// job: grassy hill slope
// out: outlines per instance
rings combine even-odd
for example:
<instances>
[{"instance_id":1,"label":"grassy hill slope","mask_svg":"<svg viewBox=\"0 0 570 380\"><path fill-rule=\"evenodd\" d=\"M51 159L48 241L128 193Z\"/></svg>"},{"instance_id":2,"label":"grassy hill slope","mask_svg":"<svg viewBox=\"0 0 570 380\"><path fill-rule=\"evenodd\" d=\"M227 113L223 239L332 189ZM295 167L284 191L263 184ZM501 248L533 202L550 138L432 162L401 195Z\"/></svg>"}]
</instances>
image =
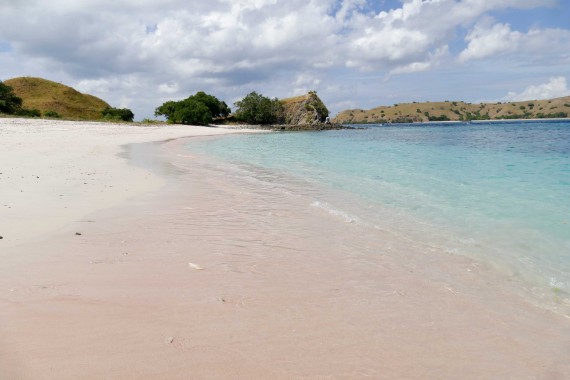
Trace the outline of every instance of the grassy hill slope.
<instances>
[{"instance_id":1,"label":"grassy hill slope","mask_svg":"<svg viewBox=\"0 0 570 380\"><path fill-rule=\"evenodd\" d=\"M547 100L540 100L517 102L482 103L476 104L455 101L412 103L397 104L392 106L382 106L367 110L355 109L342 111L334 118L333 123L386 123L409 122L444 121L449 120L456 121L479 120L508 119L560 118L570 117L570 96L566 97Z\"/></svg>"},{"instance_id":2,"label":"grassy hill slope","mask_svg":"<svg viewBox=\"0 0 570 380\"><path fill-rule=\"evenodd\" d=\"M106 102L92 95L83 94L68 86L55 82L40 78L26 77L21 77L4 81L5 84L12 87L16 96L22 98L24 108L40 110L43 114L47 111L56 111L63 119L86 120L101 120L102 116L101 112L110 105Z\"/></svg>"}]
</instances>

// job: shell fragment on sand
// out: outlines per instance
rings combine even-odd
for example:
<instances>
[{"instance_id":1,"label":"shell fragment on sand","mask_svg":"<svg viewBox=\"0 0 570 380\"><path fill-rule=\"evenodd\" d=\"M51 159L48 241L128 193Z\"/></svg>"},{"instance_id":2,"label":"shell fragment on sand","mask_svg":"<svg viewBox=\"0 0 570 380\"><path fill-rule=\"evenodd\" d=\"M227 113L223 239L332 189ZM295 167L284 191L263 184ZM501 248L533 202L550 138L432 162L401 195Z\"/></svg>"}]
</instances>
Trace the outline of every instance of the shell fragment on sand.
<instances>
[{"instance_id":1,"label":"shell fragment on sand","mask_svg":"<svg viewBox=\"0 0 570 380\"><path fill-rule=\"evenodd\" d=\"M189 264L188 264L190 268L197 270L203 270L204 268L196 264L190 262Z\"/></svg>"}]
</instances>

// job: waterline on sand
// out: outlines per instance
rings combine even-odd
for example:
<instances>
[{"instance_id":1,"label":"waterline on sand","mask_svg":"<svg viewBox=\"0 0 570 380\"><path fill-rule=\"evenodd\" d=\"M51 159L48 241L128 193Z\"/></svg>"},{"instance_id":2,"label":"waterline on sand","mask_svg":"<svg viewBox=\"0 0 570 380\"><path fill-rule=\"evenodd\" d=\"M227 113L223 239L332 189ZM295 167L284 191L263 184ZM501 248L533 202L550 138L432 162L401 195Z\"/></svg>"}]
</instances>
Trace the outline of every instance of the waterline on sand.
<instances>
[{"instance_id":1,"label":"waterline on sand","mask_svg":"<svg viewBox=\"0 0 570 380\"><path fill-rule=\"evenodd\" d=\"M519 288L548 308L561 310L570 305L570 206L567 194L570 189L570 128L567 121L537 123L480 123L475 126L415 125L336 132L237 137L188 144L191 152L214 155L225 161L227 169L240 171L242 176L260 179L261 185L308 196L310 206L328 210L345 220L358 221L359 225L371 226L404 239L452 254L472 258L493 267L503 275L506 281L517 283Z\"/></svg>"}]
</instances>

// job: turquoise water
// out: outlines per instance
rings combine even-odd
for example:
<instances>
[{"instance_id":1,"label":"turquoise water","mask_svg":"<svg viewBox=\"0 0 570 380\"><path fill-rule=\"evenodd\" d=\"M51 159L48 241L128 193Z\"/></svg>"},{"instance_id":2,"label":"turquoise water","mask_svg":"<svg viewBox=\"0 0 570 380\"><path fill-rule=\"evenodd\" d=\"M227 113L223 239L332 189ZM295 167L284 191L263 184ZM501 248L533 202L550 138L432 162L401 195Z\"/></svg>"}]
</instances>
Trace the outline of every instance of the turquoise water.
<instances>
[{"instance_id":1,"label":"turquoise water","mask_svg":"<svg viewBox=\"0 0 570 380\"><path fill-rule=\"evenodd\" d=\"M466 124L422 124L383 126L369 126L365 129L304 133L283 133L227 136L223 138L191 142L188 146L194 152L211 154L241 170L243 175L257 175L258 179L289 187L292 192L306 191L306 195L312 198L310 206L324 209L350 222L367 224L443 250L490 263L506 275L524 281L527 287L538 293L564 295L570 293L570 122L562 121L539 122L478 123ZM262 171L274 174L259 176Z\"/></svg>"}]
</instances>

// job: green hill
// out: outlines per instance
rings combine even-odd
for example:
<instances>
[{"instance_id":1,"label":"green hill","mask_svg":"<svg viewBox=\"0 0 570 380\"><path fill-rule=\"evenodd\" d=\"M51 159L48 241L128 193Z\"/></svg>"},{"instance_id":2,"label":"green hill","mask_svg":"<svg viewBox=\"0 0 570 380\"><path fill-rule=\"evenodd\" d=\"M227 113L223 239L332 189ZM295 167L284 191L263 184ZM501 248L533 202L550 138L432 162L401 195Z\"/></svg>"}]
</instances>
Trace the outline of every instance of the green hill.
<instances>
[{"instance_id":1,"label":"green hill","mask_svg":"<svg viewBox=\"0 0 570 380\"><path fill-rule=\"evenodd\" d=\"M14 94L23 100L22 108L31 109L39 109L43 115L47 111L56 111L63 119L84 120L102 120L102 112L105 108L110 107L106 102L92 95L83 94L68 86L55 82L40 78L26 77L21 77L4 81L5 84L13 88Z\"/></svg>"},{"instance_id":2,"label":"green hill","mask_svg":"<svg viewBox=\"0 0 570 380\"><path fill-rule=\"evenodd\" d=\"M570 96L547 100L538 100L515 102L481 103L475 104L456 101L409 103L396 104L392 106L381 106L369 110L355 109L342 111L334 118L333 122L346 124L355 123L391 123L406 122L451 121L511 119L570 118Z\"/></svg>"}]
</instances>

